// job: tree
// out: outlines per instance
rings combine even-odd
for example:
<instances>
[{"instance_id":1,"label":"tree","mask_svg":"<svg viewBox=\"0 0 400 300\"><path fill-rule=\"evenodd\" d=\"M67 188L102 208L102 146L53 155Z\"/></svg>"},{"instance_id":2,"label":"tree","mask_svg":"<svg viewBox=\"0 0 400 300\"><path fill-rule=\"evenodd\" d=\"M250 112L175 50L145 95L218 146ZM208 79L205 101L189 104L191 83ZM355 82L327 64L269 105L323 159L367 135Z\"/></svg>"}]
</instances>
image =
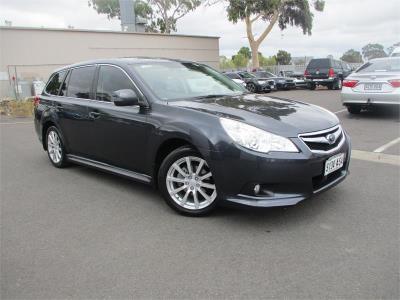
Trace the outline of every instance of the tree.
<instances>
[{"instance_id":1,"label":"tree","mask_svg":"<svg viewBox=\"0 0 400 300\"><path fill-rule=\"evenodd\" d=\"M274 56L275 60L276 60L277 64L282 65L289 65L291 62L291 54L284 50L279 50L276 56Z\"/></svg>"},{"instance_id":2,"label":"tree","mask_svg":"<svg viewBox=\"0 0 400 300\"><path fill-rule=\"evenodd\" d=\"M224 70L233 69L235 68L235 66L232 60L228 58L225 56L220 56L220 69Z\"/></svg>"},{"instance_id":3,"label":"tree","mask_svg":"<svg viewBox=\"0 0 400 300\"><path fill-rule=\"evenodd\" d=\"M241 47L239 51L237 52L243 54L246 58L250 60L251 58L251 52L249 48L250 47Z\"/></svg>"},{"instance_id":4,"label":"tree","mask_svg":"<svg viewBox=\"0 0 400 300\"><path fill-rule=\"evenodd\" d=\"M375 58L386 57L387 55L385 51L384 50L384 46L380 45L382 44L375 43L377 44L370 44L372 43L365 45L362 49L362 53L365 59L366 58L368 60Z\"/></svg>"},{"instance_id":5,"label":"tree","mask_svg":"<svg viewBox=\"0 0 400 300\"><path fill-rule=\"evenodd\" d=\"M247 65L249 61L249 59L245 57L242 53L235 54L237 55L232 56L232 61L236 68L242 68L247 67Z\"/></svg>"},{"instance_id":6,"label":"tree","mask_svg":"<svg viewBox=\"0 0 400 300\"><path fill-rule=\"evenodd\" d=\"M146 26L146 30L150 31L166 33L171 33L172 31L176 31L176 25L177 21L189 12L195 10L203 2L200 0L150 0L146 1L140 0L135 2L135 7L136 15L148 19L150 23ZM88 0L89 7L93 7L99 14L106 14L109 19L116 18L120 18L120 13L119 0Z\"/></svg>"},{"instance_id":7,"label":"tree","mask_svg":"<svg viewBox=\"0 0 400 300\"><path fill-rule=\"evenodd\" d=\"M277 65L276 60L274 56L266 57L263 56L262 53L258 52L259 63L261 67L272 66Z\"/></svg>"},{"instance_id":8,"label":"tree","mask_svg":"<svg viewBox=\"0 0 400 300\"><path fill-rule=\"evenodd\" d=\"M340 59L346 62L351 63L362 63L363 61L362 56L360 52L353 49L349 49L344 53Z\"/></svg>"},{"instance_id":9,"label":"tree","mask_svg":"<svg viewBox=\"0 0 400 300\"><path fill-rule=\"evenodd\" d=\"M227 0L229 4L227 8L228 18L231 22L236 23L240 20L245 21L247 37L250 45L253 59L252 61L254 69L259 67L259 62L257 53L260 45L265 39L271 31L277 22L279 27L282 31L289 26L301 27L304 34L311 34L313 19L313 14L310 7L312 1L314 8L318 11L323 11L325 2L322 0L239 0ZM257 39L253 32L253 27L256 21L260 21L268 23Z\"/></svg>"}]
</instances>

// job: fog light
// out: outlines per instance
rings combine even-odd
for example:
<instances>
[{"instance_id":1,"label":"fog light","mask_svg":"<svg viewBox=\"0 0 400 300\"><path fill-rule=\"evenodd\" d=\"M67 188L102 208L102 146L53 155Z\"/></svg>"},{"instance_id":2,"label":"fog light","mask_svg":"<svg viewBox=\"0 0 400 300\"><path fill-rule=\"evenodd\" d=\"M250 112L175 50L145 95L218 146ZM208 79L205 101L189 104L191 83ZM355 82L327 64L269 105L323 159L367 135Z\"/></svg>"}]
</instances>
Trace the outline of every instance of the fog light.
<instances>
[{"instance_id":1,"label":"fog light","mask_svg":"<svg viewBox=\"0 0 400 300\"><path fill-rule=\"evenodd\" d=\"M254 193L255 195L259 194L260 190L260 185L258 184L257 183L254 187Z\"/></svg>"}]
</instances>

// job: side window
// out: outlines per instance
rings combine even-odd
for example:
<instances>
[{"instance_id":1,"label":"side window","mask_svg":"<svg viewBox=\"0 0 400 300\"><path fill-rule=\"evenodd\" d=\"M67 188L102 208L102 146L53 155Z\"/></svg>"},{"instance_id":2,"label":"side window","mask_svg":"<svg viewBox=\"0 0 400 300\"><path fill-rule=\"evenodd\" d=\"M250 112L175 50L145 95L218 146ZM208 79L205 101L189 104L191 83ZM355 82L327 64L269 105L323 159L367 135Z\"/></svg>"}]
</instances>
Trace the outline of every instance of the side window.
<instances>
[{"instance_id":1,"label":"side window","mask_svg":"<svg viewBox=\"0 0 400 300\"><path fill-rule=\"evenodd\" d=\"M60 90L59 95L62 96L66 96L66 90L68 81L70 77L71 72L68 72L68 73L65 78L65 79L62 84Z\"/></svg>"},{"instance_id":2,"label":"side window","mask_svg":"<svg viewBox=\"0 0 400 300\"><path fill-rule=\"evenodd\" d=\"M95 71L94 65L89 67L82 67L70 70L70 78L68 83L67 92L67 96L70 97L89 99L90 97L90 93L94 75Z\"/></svg>"},{"instance_id":3,"label":"side window","mask_svg":"<svg viewBox=\"0 0 400 300\"><path fill-rule=\"evenodd\" d=\"M46 93L52 95L58 95L59 90L60 86L63 81L66 71L60 71L62 72L55 73L51 78L48 83L46 87Z\"/></svg>"},{"instance_id":4,"label":"side window","mask_svg":"<svg viewBox=\"0 0 400 300\"><path fill-rule=\"evenodd\" d=\"M118 90L126 89L130 89L134 90L132 83L125 73L117 67L107 66L100 66L99 74L98 79L96 91L96 100L107 101L111 101L112 93Z\"/></svg>"}]
</instances>

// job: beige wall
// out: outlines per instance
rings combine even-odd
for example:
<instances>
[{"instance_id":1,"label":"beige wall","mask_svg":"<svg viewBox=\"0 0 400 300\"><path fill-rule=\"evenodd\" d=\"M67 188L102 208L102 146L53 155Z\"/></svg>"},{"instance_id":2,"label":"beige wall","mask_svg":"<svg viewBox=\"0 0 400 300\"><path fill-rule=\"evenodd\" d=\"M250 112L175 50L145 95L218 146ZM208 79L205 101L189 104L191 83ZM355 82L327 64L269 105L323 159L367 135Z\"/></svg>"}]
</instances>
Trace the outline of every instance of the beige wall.
<instances>
[{"instance_id":1,"label":"beige wall","mask_svg":"<svg viewBox=\"0 0 400 300\"><path fill-rule=\"evenodd\" d=\"M135 56L163 57L193 60L207 64L218 69L219 41L217 37L211 37L138 33L134 33L103 31L48 29L41 29L10 27L0 27L0 72L9 72L13 75L16 66L18 78L27 80L38 79L46 80L52 71L58 67L90 59ZM0 96L4 96L9 83L2 82L0 73Z\"/></svg>"}]
</instances>

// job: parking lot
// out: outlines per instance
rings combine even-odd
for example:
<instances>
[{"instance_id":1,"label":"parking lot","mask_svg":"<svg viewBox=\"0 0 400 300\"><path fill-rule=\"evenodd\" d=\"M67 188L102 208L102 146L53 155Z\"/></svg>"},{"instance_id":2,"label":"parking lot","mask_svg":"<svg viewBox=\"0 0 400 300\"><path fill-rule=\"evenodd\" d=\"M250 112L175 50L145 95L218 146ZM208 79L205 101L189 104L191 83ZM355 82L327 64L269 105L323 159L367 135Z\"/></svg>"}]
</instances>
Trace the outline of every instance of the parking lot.
<instances>
[{"instance_id":1,"label":"parking lot","mask_svg":"<svg viewBox=\"0 0 400 300\"><path fill-rule=\"evenodd\" d=\"M220 208L212 215L202 218L191 218L180 216L167 207L159 194L151 188L128 180L79 166L57 169L50 164L35 135L31 119L1 118L1 286L3 299L98 298L320 298L399 299L399 189L400 143L395 143L400 136L398 112L389 111L367 112L360 115L349 115L340 102L340 92L324 89L314 91L300 90L274 92L269 95L295 99L322 106L336 114L352 138L353 158L350 165L350 176L337 187L292 207L267 209L246 209Z\"/></svg>"}]
</instances>

